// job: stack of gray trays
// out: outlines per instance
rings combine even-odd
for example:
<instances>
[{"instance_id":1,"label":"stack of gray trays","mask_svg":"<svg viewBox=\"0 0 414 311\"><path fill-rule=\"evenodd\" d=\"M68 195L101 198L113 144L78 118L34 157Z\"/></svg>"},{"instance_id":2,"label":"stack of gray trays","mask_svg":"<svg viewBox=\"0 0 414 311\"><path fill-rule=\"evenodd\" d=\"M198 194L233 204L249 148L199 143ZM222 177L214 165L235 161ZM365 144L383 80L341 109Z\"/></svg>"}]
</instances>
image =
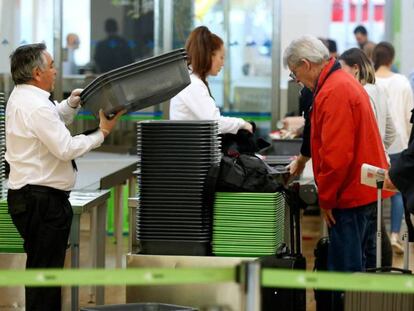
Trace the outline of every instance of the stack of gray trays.
<instances>
[{"instance_id":1,"label":"stack of gray trays","mask_svg":"<svg viewBox=\"0 0 414 311\"><path fill-rule=\"evenodd\" d=\"M218 121L144 121L137 124L137 143L140 160L138 165L139 205L137 215L137 235L141 248L140 253L158 255L183 255L202 256L211 254L212 216L212 208L206 200L205 185L210 167L219 167L221 157L220 150L220 139L218 135Z\"/></svg>"},{"instance_id":2,"label":"stack of gray trays","mask_svg":"<svg viewBox=\"0 0 414 311\"><path fill-rule=\"evenodd\" d=\"M5 154L5 97L4 93L0 92L0 192L1 198L6 198L5 179L5 162L4 158Z\"/></svg>"},{"instance_id":3,"label":"stack of gray trays","mask_svg":"<svg viewBox=\"0 0 414 311\"><path fill-rule=\"evenodd\" d=\"M97 117L101 108L107 116L111 116L121 110L125 109L129 112L139 110L154 105L159 104L173 97L190 83L190 79L187 64L187 55L184 49L178 49L173 51L137 62L115 69L103 74L87 85L80 95L84 108L91 111Z\"/></svg>"}]
</instances>

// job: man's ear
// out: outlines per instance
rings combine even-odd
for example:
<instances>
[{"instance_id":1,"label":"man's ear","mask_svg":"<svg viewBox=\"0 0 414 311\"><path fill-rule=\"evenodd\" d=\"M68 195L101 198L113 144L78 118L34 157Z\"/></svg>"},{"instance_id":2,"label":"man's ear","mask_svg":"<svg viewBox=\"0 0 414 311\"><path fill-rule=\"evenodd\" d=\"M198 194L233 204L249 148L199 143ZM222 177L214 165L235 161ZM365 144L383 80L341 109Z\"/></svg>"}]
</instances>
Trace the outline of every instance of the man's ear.
<instances>
[{"instance_id":1,"label":"man's ear","mask_svg":"<svg viewBox=\"0 0 414 311\"><path fill-rule=\"evenodd\" d=\"M32 74L33 80L38 81L40 81L41 80L40 75L41 77L41 69L38 67L37 67L33 69Z\"/></svg>"},{"instance_id":2,"label":"man's ear","mask_svg":"<svg viewBox=\"0 0 414 311\"><path fill-rule=\"evenodd\" d=\"M306 69L309 70L311 68L311 64L309 60L305 59L300 60L304 63Z\"/></svg>"}]
</instances>

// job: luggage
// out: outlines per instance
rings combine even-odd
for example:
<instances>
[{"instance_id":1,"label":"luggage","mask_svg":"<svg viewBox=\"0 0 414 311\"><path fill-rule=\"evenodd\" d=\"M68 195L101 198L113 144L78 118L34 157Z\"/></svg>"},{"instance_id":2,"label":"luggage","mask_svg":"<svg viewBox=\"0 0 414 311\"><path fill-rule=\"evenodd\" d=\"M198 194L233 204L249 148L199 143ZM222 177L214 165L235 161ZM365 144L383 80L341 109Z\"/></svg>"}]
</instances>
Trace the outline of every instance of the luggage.
<instances>
[{"instance_id":1,"label":"luggage","mask_svg":"<svg viewBox=\"0 0 414 311\"><path fill-rule=\"evenodd\" d=\"M289 226L290 232L289 237L290 243L290 250L284 243L279 247L275 255L270 256L266 256L259 258L262 268L298 269L302 270L306 270L306 258L302 255L301 240L300 215L300 208L292 202L298 201L294 198L299 194L295 191L289 191L287 207L289 211L285 214L289 216ZM262 288L261 299L262 311L284 310L285 311L302 311L306 310L306 289L272 288Z\"/></svg>"},{"instance_id":2,"label":"luggage","mask_svg":"<svg viewBox=\"0 0 414 311\"><path fill-rule=\"evenodd\" d=\"M344 307L344 311L387 311L414 310L414 294L390 293L355 292L345 292ZM413 237L409 238L407 233L404 234L404 268L402 269L382 266L382 258L381 243L382 239L381 218L382 209L381 202L381 193L383 185L383 182L377 182L378 192L377 219L377 237L376 264L377 268L371 270L368 272L381 273L389 273L391 272L407 274L411 274L411 272L408 268L409 244ZM410 228L408 219L406 217L407 226Z\"/></svg>"},{"instance_id":3,"label":"luggage","mask_svg":"<svg viewBox=\"0 0 414 311\"><path fill-rule=\"evenodd\" d=\"M326 236L320 239L317 244L314 251L315 260L314 265L314 271L328 271L328 254L329 238ZM314 295L316 303L316 311L330 311L334 310L333 306L334 302L333 300L332 291L326 290L320 290L314 289Z\"/></svg>"}]
</instances>

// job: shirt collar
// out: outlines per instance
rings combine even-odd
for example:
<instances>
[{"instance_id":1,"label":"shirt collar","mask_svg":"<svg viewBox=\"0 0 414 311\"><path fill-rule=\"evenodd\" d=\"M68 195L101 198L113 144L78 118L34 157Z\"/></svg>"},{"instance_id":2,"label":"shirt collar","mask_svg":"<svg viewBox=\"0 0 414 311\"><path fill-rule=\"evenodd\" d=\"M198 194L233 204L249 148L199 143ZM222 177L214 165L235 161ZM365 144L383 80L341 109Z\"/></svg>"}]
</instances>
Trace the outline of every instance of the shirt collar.
<instances>
[{"instance_id":1,"label":"shirt collar","mask_svg":"<svg viewBox=\"0 0 414 311\"><path fill-rule=\"evenodd\" d=\"M33 85L27 84L20 84L15 86L15 88L19 90L29 90L36 93L41 96L45 98L45 99L49 99L49 98L51 94L48 92L44 90Z\"/></svg>"}]
</instances>

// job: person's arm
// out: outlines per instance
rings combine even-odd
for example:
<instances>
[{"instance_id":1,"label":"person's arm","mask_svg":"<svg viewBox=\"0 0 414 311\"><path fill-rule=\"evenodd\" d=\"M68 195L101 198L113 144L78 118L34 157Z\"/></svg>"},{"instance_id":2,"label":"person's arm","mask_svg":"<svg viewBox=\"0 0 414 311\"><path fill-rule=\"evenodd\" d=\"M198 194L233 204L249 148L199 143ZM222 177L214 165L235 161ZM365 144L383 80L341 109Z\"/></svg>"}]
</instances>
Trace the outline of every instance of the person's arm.
<instances>
[{"instance_id":1,"label":"person's arm","mask_svg":"<svg viewBox=\"0 0 414 311\"><path fill-rule=\"evenodd\" d=\"M295 176L300 176L302 173L306 165L306 164L310 159L310 157L307 157L301 154L298 155L288 166L290 175Z\"/></svg>"},{"instance_id":2,"label":"person's arm","mask_svg":"<svg viewBox=\"0 0 414 311\"><path fill-rule=\"evenodd\" d=\"M247 122L240 118L228 117L221 116L219 111L214 100L210 95L208 91L207 87L193 81L189 87L188 86L187 92L182 98L190 111L200 120L218 120L220 133L231 133L236 134L238 130L243 128L252 131L251 125Z\"/></svg>"},{"instance_id":3,"label":"person's arm","mask_svg":"<svg viewBox=\"0 0 414 311\"><path fill-rule=\"evenodd\" d=\"M56 103L57 110L60 117L66 125L68 125L72 123L74 119L74 118L79 111L81 106L80 105L81 101L80 96L81 91L82 93L82 89L75 89L68 98L59 103Z\"/></svg>"},{"instance_id":4,"label":"person's arm","mask_svg":"<svg viewBox=\"0 0 414 311\"><path fill-rule=\"evenodd\" d=\"M338 207L337 196L343 183L349 172L349 165L353 160L355 152L354 146L355 126L352 116L353 114L351 110L350 104L344 101L349 100L340 93L330 93L328 98L321 98L315 122L320 125L321 131L321 148L315 152L319 152L320 161L318 171L317 181L320 207L324 209L330 209Z\"/></svg>"},{"instance_id":5,"label":"person's arm","mask_svg":"<svg viewBox=\"0 0 414 311\"><path fill-rule=\"evenodd\" d=\"M388 102L384 106L386 115L385 120L385 127L384 144L386 151L390 147L395 140L397 135L396 128L389 109L390 106Z\"/></svg>"},{"instance_id":6,"label":"person's arm","mask_svg":"<svg viewBox=\"0 0 414 311\"><path fill-rule=\"evenodd\" d=\"M414 182L413 180L414 172L414 141L412 141L408 147L408 148L401 152L400 156L394 164L390 168L388 174L389 174L389 178L393 185L404 194L407 193Z\"/></svg>"},{"instance_id":7,"label":"person's arm","mask_svg":"<svg viewBox=\"0 0 414 311\"><path fill-rule=\"evenodd\" d=\"M403 98L405 106L405 110L404 127L407 136L405 137L409 138L411 133L412 125L410 121L411 117L411 112L414 107L414 101L413 94L409 81L405 81L408 83L404 89Z\"/></svg>"},{"instance_id":8,"label":"person's arm","mask_svg":"<svg viewBox=\"0 0 414 311\"><path fill-rule=\"evenodd\" d=\"M102 111L100 111L100 129L89 135L78 135L72 137L69 131L59 117L56 111L47 107L42 107L34 111L30 117L30 119L32 126L32 130L36 136L48 149L56 157L63 161L68 161L78 157L101 145L105 138L112 130L119 118L125 111L121 111L111 120L106 119Z\"/></svg>"}]
</instances>

